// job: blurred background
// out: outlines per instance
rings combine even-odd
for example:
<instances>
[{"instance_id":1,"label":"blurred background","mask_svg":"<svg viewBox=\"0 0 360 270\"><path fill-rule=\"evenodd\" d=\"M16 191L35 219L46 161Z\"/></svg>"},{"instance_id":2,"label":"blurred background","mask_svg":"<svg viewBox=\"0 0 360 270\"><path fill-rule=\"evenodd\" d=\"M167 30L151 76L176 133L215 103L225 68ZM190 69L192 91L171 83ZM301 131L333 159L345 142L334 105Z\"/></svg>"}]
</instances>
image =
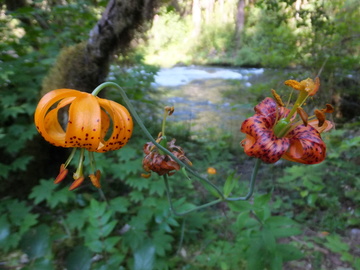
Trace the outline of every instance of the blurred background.
<instances>
[{"instance_id":1,"label":"blurred background","mask_svg":"<svg viewBox=\"0 0 360 270\"><path fill-rule=\"evenodd\" d=\"M138 0L131 1L120 0L0 0L0 269L219 269L223 270L242 269L360 269L360 168L360 73L360 8L356 0ZM198 172L220 187L230 178L235 180L234 197L247 194L249 178L255 161L244 154L239 144L244 137L239 131L242 121L253 114L253 107L275 89L286 101L290 94L283 82L289 79L301 80L320 76L321 86L318 94L308 101L305 109L309 114L329 103L336 109L329 119L335 123L335 128L322 136L328 147L326 160L320 164L308 166L281 160L274 165L262 165L257 181L254 197L248 202L223 203L180 217L173 215L169 207L162 178L154 174L148 179L142 178L142 146L148 141L136 124L131 141L119 151L95 155L98 167L102 172L102 185L106 201L89 181L75 191L68 191L71 175L59 185L52 184L61 163L65 162L70 150L56 148L43 140L33 124L34 111L41 96L52 89L71 88L90 92L103 81L114 81L124 88L154 138L160 130L164 105L175 106L175 113L167 120L167 135L176 139ZM175 208L180 211L211 201L215 198L201 183L178 172L169 178ZM108 88L103 95L122 104L119 92ZM208 174L208 167L216 168L216 174Z\"/></svg>"}]
</instances>

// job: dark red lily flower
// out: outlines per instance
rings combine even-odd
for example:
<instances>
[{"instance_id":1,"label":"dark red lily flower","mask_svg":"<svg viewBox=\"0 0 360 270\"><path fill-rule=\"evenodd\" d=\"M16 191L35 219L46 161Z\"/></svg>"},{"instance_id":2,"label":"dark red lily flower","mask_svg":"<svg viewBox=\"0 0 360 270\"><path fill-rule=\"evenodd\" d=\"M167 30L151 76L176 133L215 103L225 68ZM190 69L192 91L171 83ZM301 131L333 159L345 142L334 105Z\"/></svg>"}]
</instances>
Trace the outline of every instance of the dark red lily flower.
<instances>
[{"instance_id":1,"label":"dark red lily flower","mask_svg":"<svg viewBox=\"0 0 360 270\"><path fill-rule=\"evenodd\" d=\"M321 137L320 133L327 131L332 128L333 124L329 121L325 119L324 113L332 112L332 106L327 104L327 108L322 110L316 110L315 116L308 118L306 114L301 107L308 95L301 93L303 101L298 99L294 106L298 106L291 110L282 106L278 102L271 98L266 98L254 108L255 115L245 120L241 127L241 132L246 133L246 138L242 141L242 145L246 154L250 156L258 158L267 163L275 163L281 158L296 162L307 164L314 164L322 162L325 158L326 152L326 146ZM302 115L300 121L296 119L296 110ZM319 82L317 79L314 85L314 89L319 87ZM306 89L307 92L312 93L310 89ZM279 95L274 95L277 100Z\"/></svg>"},{"instance_id":2,"label":"dark red lily flower","mask_svg":"<svg viewBox=\"0 0 360 270\"><path fill-rule=\"evenodd\" d=\"M159 175L163 175L165 174L172 175L176 171L180 170L180 165L169 156L170 155L161 154L159 150L152 142L147 142L144 146L143 150L146 155L143 160L143 167L146 172L151 173L151 171L155 172ZM190 165L191 165L190 160L186 157L184 152L181 147L175 145L175 139L174 139L167 143L167 149L173 154L180 160ZM151 175L142 175L146 178Z\"/></svg>"}]
</instances>

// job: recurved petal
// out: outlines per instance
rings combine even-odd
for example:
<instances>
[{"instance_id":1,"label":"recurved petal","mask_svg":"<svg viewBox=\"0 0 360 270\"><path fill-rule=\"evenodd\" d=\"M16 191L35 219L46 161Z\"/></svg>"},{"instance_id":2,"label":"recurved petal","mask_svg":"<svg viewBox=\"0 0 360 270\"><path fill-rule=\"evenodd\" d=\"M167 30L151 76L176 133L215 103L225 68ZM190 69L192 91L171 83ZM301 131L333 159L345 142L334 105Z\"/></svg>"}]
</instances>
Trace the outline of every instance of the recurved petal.
<instances>
[{"instance_id":1,"label":"recurved petal","mask_svg":"<svg viewBox=\"0 0 360 270\"><path fill-rule=\"evenodd\" d=\"M34 121L37 129L40 134L49 142L59 146L63 146L64 141L64 137L63 130L58 122L58 118L57 113L58 109L59 109L67 104L72 101L72 99L82 94L79 91L70 89L58 89L50 92L43 96L39 102L36 109L34 117ZM48 112L51 107L57 103L58 101L59 103L56 108ZM67 102L62 101L63 99Z\"/></svg>"},{"instance_id":2,"label":"recurved petal","mask_svg":"<svg viewBox=\"0 0 360 270\"><path fill-rule=\"evenodd\" d=\"M256 105L254 109L256 113L257 114L261 115L266 118L266 123L268 127L273 126L278 119L284 118L289 114L290 110L284 107L280 107L278 106L276 101L271 98L267 97L261 102L257 105Z\"/></svg>"},{"instance_id":3,"label":"recurved petal","mask_svg":"<svg viewBox=\"0 0 360 270\"><path fill-rule=\"evenodd\" d=\"M308 124L315 128L319 133L326 132L328 131L334 126L332 122L328 120L325 120L325 121L320 128L319 125L319 121L318 119L315 119L310 121L309 120Z\"/></svg>"},{"instance_id":4,"label":"recurved petal","mask_svg":"<svg viewBox=\"0 0 360 270\"><path fill-rule=\"evenodd\" d=\"M99 103L102 108L107 112L111 119L113 123L113 132L106 141L103 141L103 146L99 147L95 152L104 152L112 150L117 150L123 147L127 143L130 138L132 134L133 126L133 122L131 117L129 113L125 107L115 102L108 100L98 98Z\"/></svg>"},{"instance_id":5,"label":"recurved petal","mask_svg":"<svg viewBox=\"0 0 360 270\"><path fill-rule=\"evenodd\" d=\"M267 163L274 163L278 161L288 149L290 144L288 138L276 138L274 134L270 131L262 133L262 137L255 138L251 136L247 135L245 139L242 143L245 153L250 156L258 158Z\"/></svg>"},{"instance_id":6,"label":"recurved petal","mask_svg":"<svg viewBox=\"0 0 360 270\"><path fill-rule=\"evenodd\" d=\"M250 156L259 158L265 162L269 163L273 163L279 160L281 157L287 150L289 146L289 139L285 137L283 138L277 138L268 122L267 118L261 115L255 114L254 116L249 118L244 121L241 128L241 132L247 134L246 138L242 142L243 147L246 154Z\"/></svg>"},{"instance_id":7,"label":"recurved petal","mask_svg":"<svg viewBox=\"0 0 360 270\"><path fill-rule=\"evenodd\" d=\"M101 129L101 110L96 97L90 94L81 91L81 96L77 97L71 104L69 110L69 116L67 128L66 133L65 143L70 147L75 147L84 148L90 151L95 151L98 147L100 143Z\"/></svg>"},{"instance_id":8,"label":"recurved petal","mask_svg":"<svg viewBox=\"0 0 360 270\"><path fill-rule=\"evenodd\" d=\"M283 158L292 161L305 164L316 164L321 162L325 159L326 153L326 147L325 143L321 140L320 134L315 128L310 125L306 126L300 125L288 134L288 137L292 139L290 139L290 146L288 150L284 155Z\"/></svg>"},{"instance_id":9,"label":"recurved petal","mask_svg":"<svg viewBox=\"0 0 360 270\"><path fill-rule=\"evenodd\" d=\"M65 98L60 101L57 106L57 107L48 112L45 117L44 122L45 132L41 134L44 138L46 140L55 146L68 147L65 142L65 138L66 134L59 121L59 109L61 109L72 102L72 101L76 98L73 97L69 98Z\"/></svg>"}]
</instances>

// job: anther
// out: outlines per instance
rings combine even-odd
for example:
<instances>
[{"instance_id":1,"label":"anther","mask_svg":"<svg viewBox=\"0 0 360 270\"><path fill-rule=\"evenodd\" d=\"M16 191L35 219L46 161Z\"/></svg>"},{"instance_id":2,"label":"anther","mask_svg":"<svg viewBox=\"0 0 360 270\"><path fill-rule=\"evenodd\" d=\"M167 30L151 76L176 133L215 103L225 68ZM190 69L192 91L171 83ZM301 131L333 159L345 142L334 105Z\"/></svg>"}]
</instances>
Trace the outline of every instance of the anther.
<instances>
[{"instance_id":1,"label":"anther","mask_svg":"<svg viewBox=\"0 0 360 270\"><path fill-rule=\"evenodd\" d=\"M298 82L299 81L293 80L288 80L284 82L284 84L293 88L296 90L303 90L304 88L305 87Z\"/></svg>"},{"instance_id":2,"label":"anther","mask_svg":"<svg viewBox=\"0 0 360 270\"><path fill-rule=\"evenodd\" d=\"M278 106L283 107L285 106L280 96L280 94L279 96L273 88L271 91L273 96L275 99Z\"/></svg>"},{"instance_id":3,"label":"anther","mask_svg":"<svg viewBox=\"0 0 360 270\"><path fill-rule=\"evenodd\" d=\"M322 109L321 111L324 113L333 113L334 111L334 107L330 104L326 104L326 108Z\"/></svg>"},{"instance_id":4,"label":"anther","mask_svg":"<svg viewBox=\"0 0 360 270\"><path fill-rule=\"evenodd\" d=\"M307 126L308 122L308 117L307 113L302 109L304 108L299 107L295 110L297 110L297 112L300 116L305 126Z\"/></svg>"},{"instance_id":5,"label":"anther","mask_svg":"<svg viewBox=\"0 0 360 270\"><path fill-rule=\"evenodd\" d=\"M325 120L326 120L325 115L323 111L319 110L316 109L314 112L315 115L319 122L318 125L320 127L324 124Z\"/></svg>"}]
</instances>

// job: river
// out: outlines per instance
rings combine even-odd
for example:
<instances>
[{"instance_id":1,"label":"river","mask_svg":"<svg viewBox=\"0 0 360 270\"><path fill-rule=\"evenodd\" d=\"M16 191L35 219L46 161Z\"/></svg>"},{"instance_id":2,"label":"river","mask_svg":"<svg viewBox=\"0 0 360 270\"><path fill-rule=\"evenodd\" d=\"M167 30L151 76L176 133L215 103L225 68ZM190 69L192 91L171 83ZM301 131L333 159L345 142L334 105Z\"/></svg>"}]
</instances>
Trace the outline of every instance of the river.
<instances>
[{"instance_id":1,"label":"river","mask_svg":"<svg viewBox=\"0 0 360 270\"><path fill-rule=\"evenodd\" d=\"M161 92L162 102L166 105L175 106L175 111L172 117L167 120L176 122L181 121L194 137L209 136L218 138L224 134L231 135L236 142L240 136L239 129L242 122L253 110L253 101L254 95L247 91L257 79L264 74L264 69L248 68L234 68L192 66L188 67L177 67L160 69L155 79L154 87Z\"/></svg>"}]
</instances>

